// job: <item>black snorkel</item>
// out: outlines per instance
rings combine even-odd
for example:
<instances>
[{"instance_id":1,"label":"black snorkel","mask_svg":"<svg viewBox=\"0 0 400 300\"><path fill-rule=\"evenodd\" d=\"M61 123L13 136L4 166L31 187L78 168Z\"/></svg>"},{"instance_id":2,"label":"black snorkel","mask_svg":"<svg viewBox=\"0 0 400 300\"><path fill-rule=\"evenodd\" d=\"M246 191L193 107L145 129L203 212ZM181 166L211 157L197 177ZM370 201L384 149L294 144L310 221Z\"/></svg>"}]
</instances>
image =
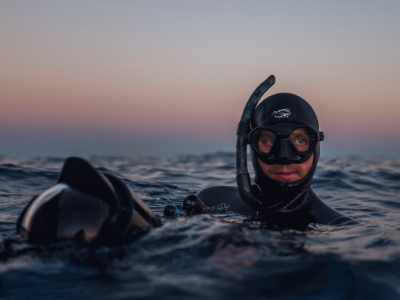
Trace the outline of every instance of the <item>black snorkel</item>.
<instances>
[{"instance_id":1,"label":"black snorkel","mask_svg":"<svg viewBox=\"0 0 400 300\"><path fill-rule=\"evenodd\" d=\"M250 122L254 111L259 101L269 88L275 83L275 79L274 75L271 75L255 89L247 102L242 114L241 120L238 125L237 133L236 154L236 176L238 188L240 196L244 202L257 211L262 210L263 204L253 192L251 184L250 177L247 166L247 145Z\"/></svg>"}]
</instances>

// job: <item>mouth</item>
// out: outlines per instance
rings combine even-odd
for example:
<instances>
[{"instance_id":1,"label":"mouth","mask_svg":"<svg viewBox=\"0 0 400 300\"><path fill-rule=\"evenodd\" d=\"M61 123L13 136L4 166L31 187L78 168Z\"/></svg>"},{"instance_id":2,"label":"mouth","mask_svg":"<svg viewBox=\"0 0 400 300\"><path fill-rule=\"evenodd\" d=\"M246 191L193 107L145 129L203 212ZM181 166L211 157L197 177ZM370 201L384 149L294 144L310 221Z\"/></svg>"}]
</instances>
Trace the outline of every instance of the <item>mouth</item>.
<instances>
[{"instance_id":1,"label":"mouth","mask_svg":"<svg viewBox=\"0 0 400 300\"><path fill-rule=\"evenodd\" d=\"M276 180L285 182L294 181L297 179L297 173L289 170L284 170L286 171L280 171L275 173L274 176L275 177L274 179Z\"/></svg>"}]
</instances>

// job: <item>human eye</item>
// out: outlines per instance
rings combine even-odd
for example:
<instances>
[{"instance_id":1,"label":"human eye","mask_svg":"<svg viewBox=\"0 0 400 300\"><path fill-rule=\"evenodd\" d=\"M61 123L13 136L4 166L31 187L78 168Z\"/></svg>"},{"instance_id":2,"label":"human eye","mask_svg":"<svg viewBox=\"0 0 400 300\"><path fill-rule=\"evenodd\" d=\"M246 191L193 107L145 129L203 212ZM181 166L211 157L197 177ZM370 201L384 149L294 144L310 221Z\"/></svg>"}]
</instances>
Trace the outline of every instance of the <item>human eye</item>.
<instances>
[{"instance_id":1,"label":"human eye","mask_svg":"<svg viewBox=\"0 0 400 300\"><path fill-rule=\"evenodd\" d=\"M272 145L274 144L275 140L274 138L268 138L267 143L268 143Z\"/></svg>"},{"instance_id":2,"label":"human eye","mask_svg":"<svg viewBox=\"0 0 400 300\"><path fill-rule=\"evenodd\" d=\"M266 144L273 145L275 141L275 138L270 136L266 136L262 138L261 137L261 142L262 144Z\"/></svg>"},{"instance_id":3,"label":"human eye","mask_svg":"<svg viewBox=\"0 0 400 300\"><path fill-rule=\"evenodd\" d=\"M269 132L264 132L259 136L257 145L259 150L264 153L269 153L275 142L276 138L276 137L273 133Z\"/></svg>"},{"instance_id":4,"label":"human eye","mask_svg":"<svg viewBox=\"0 0 400 300\"><path fill-rule=\"evenodd\" d=\"M300 151L307 151L309 148L309 136L303 134L299 134L291 137L293 143L296 148Z\"/></svg>"},{"instance_id":5,"label":"human eye","mask_svg":"<svg viewBox=\"0 0 400 300\"><path fill-rule=\"evenodd\" d=\"M302 134L298 134L294 136L294 141L300 144L308 143L310 138L309 137L308 135Z\"/></svg>"}]
</instances>

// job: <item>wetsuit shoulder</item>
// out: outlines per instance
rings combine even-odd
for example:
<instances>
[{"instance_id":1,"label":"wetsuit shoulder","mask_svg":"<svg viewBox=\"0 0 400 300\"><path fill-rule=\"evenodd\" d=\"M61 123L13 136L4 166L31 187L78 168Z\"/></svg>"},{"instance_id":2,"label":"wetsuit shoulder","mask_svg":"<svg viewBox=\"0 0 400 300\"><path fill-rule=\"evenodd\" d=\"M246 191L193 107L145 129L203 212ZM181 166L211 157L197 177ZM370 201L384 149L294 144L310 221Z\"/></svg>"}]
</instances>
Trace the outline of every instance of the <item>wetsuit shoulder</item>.
<instances>
[{"instance_id":1,"label":"wetsuit shoulder","mask_svg":"<svg viewBox=\"0 0 400 300\"><path fill-rule=\"evenodd\" d=\"M233 186L212 186L204 189L197 193L197 195L202 202L208 207L217 206L224 203L229 205L232 211L245 215L252 216L256 216L256 211L244 202L239 195L238 188ZM308 198L307 205L295 213L302 215L301 219L306 218L313 222L328 225L352 224L357 222L353 219L344 215L328 206L318 198L311 188L310 189L306 197Z\"/></svg>"},{"instance_id":2,"label":"wetsuit shoulder","mask_svg":"<svg viewBox=\"0 0 400 300\"><path fill-rule=\"evenodd\" d=\"M253 209L242 200L239 194L237 187L231 186L215 186L209 187L204 189L197 193L197 195L202 202L208 207L217 206L224 203L229 205L232 211L245 215L253 216L257 212Z\"/></svg>"},{"instance_id":3,"label":"wetsuit shoulder","mask_svg":"<svg viewBox=\"0 0 400 300\"><path fill-rule=\"evenodd\" d=\"M355 220L342 214L334 209L330 207L320 200L316 195L310 187L308 198L309 196L309 202L311 205L309 209L309 213L315 218L316 222L326 225L338 225L358 223Z\"/></svg>"}]
</instances>

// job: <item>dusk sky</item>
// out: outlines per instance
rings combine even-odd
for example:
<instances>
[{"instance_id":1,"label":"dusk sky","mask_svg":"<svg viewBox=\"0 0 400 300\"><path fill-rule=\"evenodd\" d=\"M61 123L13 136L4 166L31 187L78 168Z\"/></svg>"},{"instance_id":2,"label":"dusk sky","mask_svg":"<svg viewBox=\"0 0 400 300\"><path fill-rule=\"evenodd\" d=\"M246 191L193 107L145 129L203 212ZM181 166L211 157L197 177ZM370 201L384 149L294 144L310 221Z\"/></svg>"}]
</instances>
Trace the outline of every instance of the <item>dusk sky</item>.
<instances>
[{"instance_id":1,"label":"dusk sky","mask_svg":"<svg viewBox=\"0 0 400 300\"><path fill-rule=\"evenodd\" d=\"M270 75L275 74L277 81L265 96L283 92L295 93L308 101L317 113L321 129L327 136L321 147L324 156L358 154L400 156L400 1L265 1L99 1L12 1L0 2L0 155L92 155L165 156L180 154L194 154L217 151L235 151L236 127L245 104L253 90Z\"/></svg>"}]
</instances>

